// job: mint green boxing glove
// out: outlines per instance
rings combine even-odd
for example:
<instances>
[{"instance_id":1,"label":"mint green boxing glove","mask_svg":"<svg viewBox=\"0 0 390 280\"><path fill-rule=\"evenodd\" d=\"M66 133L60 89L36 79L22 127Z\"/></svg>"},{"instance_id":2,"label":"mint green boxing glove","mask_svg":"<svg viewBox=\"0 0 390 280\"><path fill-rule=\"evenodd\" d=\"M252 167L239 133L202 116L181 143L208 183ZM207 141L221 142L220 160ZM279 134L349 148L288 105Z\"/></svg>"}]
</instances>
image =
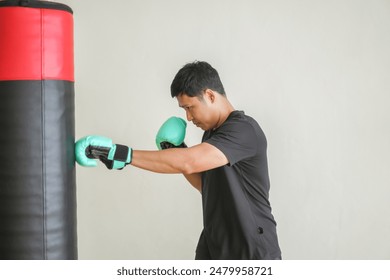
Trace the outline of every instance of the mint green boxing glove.
<instances>
[{"instance_id":1,"label":"mint green boxing glove","mask_svg":"<svg viewBox=\"0 0 390 280\"><path fill-rule=\"evenodd\" d=\"M163 124L160 128L156 136L156 145L159 150L170 148L185 148L187 147L184 141L185 136L186 132L186 128L187 124L182 118L175 117L171 117L166 121Z\"/></svg>"},{"instance_id":2,"label":"mint green boxing glove","mask_svg":"<svg viewBox=\"0 0 390 280\"><path fill-rule=\"evenodd\" d=\"M104 163L108 169L123 169L126 165L131 163L132 157L132 149L126 146L118 144L113 144L111 139L106 137L100 136L91 135L82 138L76 142L75 147L75 154L76 160L81 166L92 167L96 167L97 165L96 159L98 159Z\"/></svg>"}]
</instances>

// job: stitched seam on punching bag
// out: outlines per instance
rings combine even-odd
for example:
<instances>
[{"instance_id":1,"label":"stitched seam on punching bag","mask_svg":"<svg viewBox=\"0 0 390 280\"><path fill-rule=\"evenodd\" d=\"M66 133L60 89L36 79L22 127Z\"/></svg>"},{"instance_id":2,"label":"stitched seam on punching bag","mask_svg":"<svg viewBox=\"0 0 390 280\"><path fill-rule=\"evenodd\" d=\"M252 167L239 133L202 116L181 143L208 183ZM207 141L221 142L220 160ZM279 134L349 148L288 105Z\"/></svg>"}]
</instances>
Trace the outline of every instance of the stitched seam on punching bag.
<instances>
[{"instance_id":1,"label":"stitched seam on punching bag","mask_svg":"<svg viewBox=\"0 0 390 280\"><path fill-rule=\"evenodd\" d=\"M42 136L41 134L42 140L42 182L43 204L43 210L42 208L43 214L43 258L47 260L47 221L46 188L46 163L45 130L45 83L43 79L44 75L44 62L45 64L44 57L45 57L44 52L44 10L40 8L41 20L41 41L40 39L41 45L41 126Z\"/></svg>"}]
</instances>

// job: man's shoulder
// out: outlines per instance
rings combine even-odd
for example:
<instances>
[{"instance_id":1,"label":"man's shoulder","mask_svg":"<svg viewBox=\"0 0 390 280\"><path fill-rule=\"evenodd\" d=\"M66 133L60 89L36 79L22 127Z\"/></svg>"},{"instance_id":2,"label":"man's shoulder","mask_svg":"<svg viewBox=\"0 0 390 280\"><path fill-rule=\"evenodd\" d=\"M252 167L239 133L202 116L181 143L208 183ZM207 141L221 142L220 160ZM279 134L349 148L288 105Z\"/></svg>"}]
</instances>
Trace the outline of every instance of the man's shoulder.
<instances>
[{"instance_id":1,"label":"man's shoulder","mask_svg":"<svg viewBox=\"0 0 390 280\"><path fill-rule=\"evenodd\" d=\"M258 128L259 130L260 126L256 120L252 117L244 113L246 112L243 111L235 111L231 113L225 124L230 125L237 125L237 127L246 128L251 127L257 130Z\"/></svg>"}]
</instances>

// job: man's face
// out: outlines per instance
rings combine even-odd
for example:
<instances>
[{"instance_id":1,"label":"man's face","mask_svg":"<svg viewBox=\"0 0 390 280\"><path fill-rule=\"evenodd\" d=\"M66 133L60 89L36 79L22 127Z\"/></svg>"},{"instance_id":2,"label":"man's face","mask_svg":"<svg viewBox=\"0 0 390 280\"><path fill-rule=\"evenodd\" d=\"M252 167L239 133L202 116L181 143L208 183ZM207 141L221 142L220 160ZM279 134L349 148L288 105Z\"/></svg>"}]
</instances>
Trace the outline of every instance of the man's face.
<instances>
[{"instance_id":1,"label":"man's face","mask_svg":"<svg viewBox=\"0 0 390 280\"><path fill-rule=\"evenodd\" d=\"M180 107L184 109L186 113L186 117L188 121L190 121L195 125L205 131L210 129L214 127L213 114L212 103L207 93L204 93L202 98L196 97L189 97L188 95L184 94L177 96L177 99Z\"/></svg>"}]
</instances>

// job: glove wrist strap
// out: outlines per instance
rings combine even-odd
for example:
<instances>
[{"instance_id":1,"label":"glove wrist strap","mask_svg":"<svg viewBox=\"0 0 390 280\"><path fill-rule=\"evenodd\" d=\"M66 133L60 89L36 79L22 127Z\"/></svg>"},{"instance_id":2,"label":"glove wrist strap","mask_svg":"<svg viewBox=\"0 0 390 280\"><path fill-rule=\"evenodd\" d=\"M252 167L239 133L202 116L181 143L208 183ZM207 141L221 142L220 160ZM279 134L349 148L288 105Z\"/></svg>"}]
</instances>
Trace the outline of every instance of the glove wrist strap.
<instances>
[{"instance_id":1,"label":"glove wrist strap","mask_svg":"<svg viewBox=\"0 0 390 280\"><path fill-rule=\"evenodd\" d=\"M115 153L113 159L114 160L115 160L128 163L127 160L128 162L129 147L124 145L118 144L116 144L116 148ZM131 162L131 158L130 156L130 160Z\"/></svg>"}]
</instances>

